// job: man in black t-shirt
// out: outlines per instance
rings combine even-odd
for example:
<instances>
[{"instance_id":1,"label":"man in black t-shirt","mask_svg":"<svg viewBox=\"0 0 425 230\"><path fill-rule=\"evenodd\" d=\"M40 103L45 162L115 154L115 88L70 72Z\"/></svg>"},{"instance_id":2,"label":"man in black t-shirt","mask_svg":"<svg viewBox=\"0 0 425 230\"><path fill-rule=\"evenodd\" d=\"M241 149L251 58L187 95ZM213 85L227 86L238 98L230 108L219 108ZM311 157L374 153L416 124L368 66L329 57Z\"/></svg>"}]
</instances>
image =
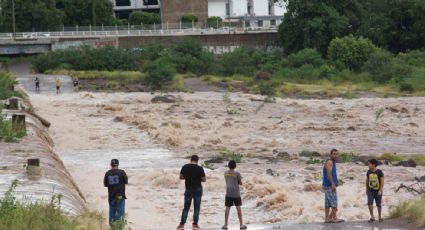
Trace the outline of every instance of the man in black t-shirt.
<instances>
[{"instance_id":1,"label":"man in black t-shirt","mask_svg":"<svg viewBox=\"0 0 425 230\"><path fill-rule=\"evenodd\" d=\"M104 186L108 188L109 215L109 222L110 226L114 226L114 222L123 220L125 211L125 199L127 198L125 192L125 185L128 184L128 178L124 170L118 169L119 163L118 159L111 159L111 169L105 174L104 179Z\"/></svg>"},{"instance_id":2,"label":"man in black t-shirt","mask_svg":"<svg viewBox=\"0 0 425 230\"><path fill-rule=\"evenodd\" d=\"M205 173L202 167L198 165L199 158L196 154L191 157L191 163L183 166L180 173L180 179L185 181L184 207L182 212L181 221L177 229L179 230L183 229L187 219L189 210L191 205L192 199L194 200L194 213L193 220L192 229L198 229L200 228L198 224L202 195L203 191L201 183L206 181Z\"/></svg>"},{"instance_id":3,"label":"man in black t-shirt","mask_svg":"<svg viewBox=\"0 0 425 230\"><path fill-rule=\"evenodd\" d=\"M376 168L378 163L376 159L371 159L373 160L369 160L368 165L369 169L367 172L366 177L367 175L366 182L366 193L368 197L368 205L371 217L369 221L370 222L374 222L375 220L373 212L373 202L375 199L376 205L378 210L379 222L383 222L383 220L381 216L382 206L382 198L384 182L384 175L382 171Z\"/></svg>"}]
</instances>

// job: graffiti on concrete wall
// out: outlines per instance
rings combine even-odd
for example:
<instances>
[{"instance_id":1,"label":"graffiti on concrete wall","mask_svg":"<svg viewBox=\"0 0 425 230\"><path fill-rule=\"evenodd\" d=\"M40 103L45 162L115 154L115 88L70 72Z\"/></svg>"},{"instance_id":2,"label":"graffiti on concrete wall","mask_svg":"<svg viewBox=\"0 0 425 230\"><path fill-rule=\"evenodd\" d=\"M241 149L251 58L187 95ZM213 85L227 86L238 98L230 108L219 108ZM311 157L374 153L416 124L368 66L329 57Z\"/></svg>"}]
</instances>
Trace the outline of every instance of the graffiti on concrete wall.
<instances>
[{"instance_id":1,"label":"graffiti on concrete wall","mask_svg":"<svg viewBox=\"0 0 425 230\"><path fill-rule=\"evenodd\" d=\"M204 50L212 53L217 55L221 55L227 53L232 52L236 49L240 47L241 46L203 46L203 48ZM260 47L255 47L255 49L262 50L268 52L278 49L282 49L281 47L277 46L258 46Z\"/></svg>"},{"instance_id":2,"label":"graffiti on concrete wall","mask_svg":"<svg viewBox=\"0 0 425 230\"><path fill-rule=\"evenodd\" d=\"M0 55L10 55L27 54L31 54L46 53L50 51L50 45L48 44L34 44L32 45L6 45L0 46Z\"/></svg>"},{"instance_id":3,"label":"graffiti on concrete wall","mask_svg":"<svg viewBox=\"0 0 425 230\"><path fill-rule=\"evenodd\" d=\"M101 38L103 39L98 39L79 41L64 41L54 42L52 45L52 49L53 51L58 50L81 47L82 46L87 46L97 48L101 47L108 46L118 47L118 39L116 38L109 38L111 39Z\"/></svg>"}]
</instances>

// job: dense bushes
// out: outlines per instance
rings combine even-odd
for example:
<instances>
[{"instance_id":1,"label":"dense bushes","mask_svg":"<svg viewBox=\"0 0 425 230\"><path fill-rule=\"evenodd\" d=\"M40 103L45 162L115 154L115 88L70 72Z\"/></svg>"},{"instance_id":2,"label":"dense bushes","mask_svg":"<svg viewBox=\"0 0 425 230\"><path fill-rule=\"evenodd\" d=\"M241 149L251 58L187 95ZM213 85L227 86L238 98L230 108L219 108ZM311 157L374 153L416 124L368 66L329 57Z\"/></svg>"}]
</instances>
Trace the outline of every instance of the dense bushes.
<instances>
[{"instance_id":1,"label":"dense bushes","mask_svg":"<svg viewBox=\"0 0 425 230\"><path fill-rule=\"evenodd\" d=\"M13 96L19 96L19 93L15 92L14 89L14 85L17 83L15 79L8 73L4 72L0 72L0 100L6 99Z\"/></svg>"},{"instance_id":2,"label":"dense bushes","mask_svg":"<svg viewBox=\"0 0 425 230\"><path fill-rule=\"evenodd\" d=\"M209 17L207 20L207 27L212 28L217 28L221 27L223 22L222 18L217 16L212 16L214 17Z\"/></svg>"},{"instance_id":3,"label":"dense bushes","mask_svg":"<svg viewBox=\"0 0 425 230\"><path fill-rule=\"evenodd\" d=\"M198 18L197 16L188 14L189 15L183 15L181 18L181 22L184 23L196 23L198 22Z\"/></svg>"},{"instance_id":4,"label":"dense bushes","mask_svg":"<svg viewBox=\"0 0 425 230\"><path fill-rule=\"evenodd\" d=\"M34 59L32 63L35 70L42 73L47 70L56 69L90 70L133 70L138 68L138 54L133 53L124 49L119 49L108 45L107 47L97 48L84 47L80 49L71 49L60 51L51 52L43 55L41 55Z\"/></svg>"},{"instance_id":5,"label":"dense bushes","mask_svg":"<svg viewBox=\"0 0 425 230\"><path fill-rule=\"evenodd\" d=\"M348 67L353 70L359 70L368 59L371 54L376 50L376 46L369 40L361 37L357 38L351 35L344 37L340 38L336 38L331 41L329 46L328 53L330 59L335 62L340 62L344 64Z\"/></svg>"},{"instance_id":6,"label":"dense bushes","mask_svg":"<svg viewBox=\"0 0 425 230\"><path fill-rule=\"evenodd\" d=\"M129 17L129 23L133 25L137 25L144 24L146 25L157 24L161 23L161 18L159 14L157 13L152 13L139 11L135 11L131 13Z\"/></svg>"},{"instance_id":7,"label":"dense bushes","mask_svg":"<svg viewBox=\"0 0 425 230\"><path fill-rule=\"evenodd\" d=\"M222 63L223 71L222 69L224 75L233 75L237 74L249 76L252 76L256 70L256 66L255 64L256 60L253 58L254 52L252 49L244 48L240 48L238 49L237 49L232 52L224 54L222 58Z\"/></svg>"},{"instance_id":8,"label":"dense bushes","mask_svg":"<svg viewBox=\"0 0 425 230\"><path fill-rule=\"evenodd\" d=\"M147 75L145 79L145 82L153 89L160 89L165 85L171 82L176 74L176 67L166 58L160 58L153 61L148 61L144 64L143 69L143 70Z\"/></svg>"},{"instance_id":9,"label":"dense bushes","mask_svg":"<svg viewBox=\"0 0 425 230\"><path fill-rule=\"evenodd\" d=\"M316 49L312 49L306 48L296 53L290 54L288 57L288 64L290 67L297 68L301 67L305 65L310 65L314 67L318 67L322 65L324 61L321 56L317 51Z\"/></svg>"},{"instance_id":10,"label":"dense bushes","mask_svg":"<svg viewBox=\"0 0 425 230\"><path fill-rule=\"evenodd\" d=\"M188 72L200 75L209 73L211 64L214 58L212 54L203 50L202 46L198 43L190 40L186 40L178 43L173 46L170 50L170 56L171 60L176 66L178 72L181 73L188 73Z\"/></svg>"}]
</instances>

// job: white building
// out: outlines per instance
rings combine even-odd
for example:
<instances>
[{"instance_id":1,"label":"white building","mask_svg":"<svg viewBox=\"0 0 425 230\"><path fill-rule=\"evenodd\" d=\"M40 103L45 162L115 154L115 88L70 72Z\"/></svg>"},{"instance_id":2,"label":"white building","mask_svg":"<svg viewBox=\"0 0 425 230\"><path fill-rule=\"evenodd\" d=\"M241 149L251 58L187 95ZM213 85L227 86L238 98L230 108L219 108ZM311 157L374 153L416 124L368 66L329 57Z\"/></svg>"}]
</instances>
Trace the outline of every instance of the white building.
<instances>
[{"instance_id":1,"label":"white building","mask_svg":"<svg viewBox=\"0 0 425 230\"><path fill-rule=\"evenodd\" d=\"M208 0L208 17L217 16L222 18L226 21L230 21L229 20L234 22L238 20L242 22L246 27L250 28L254 28L270 26L276 26L281 23L283 16L285 12L285 6L281 3L275 3L271 0Z\"/></svg>"},{"instance_id":2,"label":"white building","mask_svg":"<svg viewBox=\"0 0 425 230\"><path fill-rule=\"evenodd\" d=\"M128 18L129 15L132 11L139 10L154 12L159 12L160 10L160 5L159 0L111 0L113 3L113 7L115 14L116 18Z\"/></svg>"}]
</instances>

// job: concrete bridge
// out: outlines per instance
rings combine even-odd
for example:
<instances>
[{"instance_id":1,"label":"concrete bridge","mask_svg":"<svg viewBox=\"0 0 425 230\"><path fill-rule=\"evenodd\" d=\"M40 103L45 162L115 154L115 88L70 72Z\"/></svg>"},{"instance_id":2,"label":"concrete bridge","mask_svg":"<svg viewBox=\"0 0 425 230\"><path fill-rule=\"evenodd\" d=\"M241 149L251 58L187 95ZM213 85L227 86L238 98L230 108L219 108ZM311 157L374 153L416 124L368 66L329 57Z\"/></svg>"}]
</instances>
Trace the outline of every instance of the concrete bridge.
<instances>
[{"instance_id":1,"label":"concrete bridge","mask_svg":"<svg viewBox=\"0 0 425 230\"><path fill-rule=\"evenodd\" d=\"M219 29L209 28L195 28L159 29L151 28L147 30L137 29L97 31L77 31L45 32L34 32L10 34L0 34L0 55L20 55L45 53L50 51L61 50L73 47L89 46L93 47L112 46L129 49L143 46L155 43L169 44L186 39L191 39L199 42L208 50L213 53L220 54L232 51L237 47L244 46L265 49L269 49L279 47L277 32L276 28L270 28L254 30L244 30L244 28L228 28L224 27Z\"/></svg>"}]
</instances>

